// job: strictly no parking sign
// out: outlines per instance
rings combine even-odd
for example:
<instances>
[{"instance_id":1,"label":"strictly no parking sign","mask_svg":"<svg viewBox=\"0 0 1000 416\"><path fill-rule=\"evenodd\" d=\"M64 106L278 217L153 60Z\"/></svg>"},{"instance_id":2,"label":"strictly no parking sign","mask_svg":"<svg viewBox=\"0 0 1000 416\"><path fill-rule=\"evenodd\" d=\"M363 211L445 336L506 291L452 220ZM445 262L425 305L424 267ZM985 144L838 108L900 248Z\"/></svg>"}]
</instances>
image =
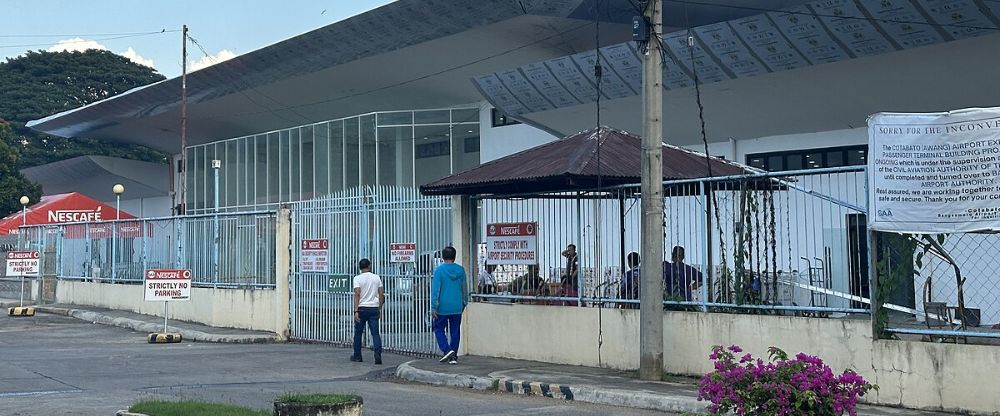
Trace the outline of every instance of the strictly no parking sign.
<instances>
[{"instance_id":1,"label":"strictly no parking sign","mask_svg":"<svg viewBox=\"0 0 1000 416\"><path fill-rule=\"evenodd\" d=\"M185 301L190 300L192 275L190 270L162 269L151 269L146 271L144 283L145 291L144 301Z\"/></svg>"},{"instance_id":2,"label":"strictly no parking sign","mask_svg":"<svg viewBox=\"0 0 1000 416\"><path fill-rule=\"evenodd\" d=\"M6 276L38 276L40 271L40 257L38 251L12 251L7 253L6 258Z\"/></svg>"}]
</instances>

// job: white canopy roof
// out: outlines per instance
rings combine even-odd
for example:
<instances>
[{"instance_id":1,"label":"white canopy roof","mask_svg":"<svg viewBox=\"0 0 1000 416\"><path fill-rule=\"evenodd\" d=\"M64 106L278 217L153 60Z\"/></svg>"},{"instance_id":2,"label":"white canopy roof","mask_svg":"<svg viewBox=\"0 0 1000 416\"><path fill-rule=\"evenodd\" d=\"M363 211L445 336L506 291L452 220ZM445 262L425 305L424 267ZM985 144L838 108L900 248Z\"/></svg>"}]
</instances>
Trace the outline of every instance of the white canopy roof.
<instances>
[{"instance_id":1,"label":"white canopy roof","mask_svg":"<svg viewBox=\"0 0 1000 416\"><path fill-rule=\"evenodd\" d=\"M594 4L600 5L600 46L625 42L631 37L630 22L636 13L635 0L452 0L402 0L189 74L188 79L188 143L192 145L374 111L455 106L483 100L469 79L474 76L592 49L595 45ZM136 143L175 153L180 149L180 78L174 78L136 89L106 100L27 123L34 130L65 137L86 137L115 142ZM757 9L780 9L802 4L804 0L755 0L752 7L733 7L730 0L703 0L696 2L668 2L665 11L667 31L754 15Z\"/></svg>"}]
</instances>

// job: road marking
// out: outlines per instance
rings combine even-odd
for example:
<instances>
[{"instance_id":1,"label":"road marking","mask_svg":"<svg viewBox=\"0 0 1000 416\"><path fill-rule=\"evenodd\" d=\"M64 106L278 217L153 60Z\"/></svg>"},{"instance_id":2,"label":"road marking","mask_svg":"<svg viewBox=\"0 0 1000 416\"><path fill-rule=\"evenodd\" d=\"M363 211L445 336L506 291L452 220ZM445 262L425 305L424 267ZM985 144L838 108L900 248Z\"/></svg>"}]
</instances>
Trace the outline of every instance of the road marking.
<instances>
[{"instance_id":1,"label":"road marking","mask_svg":"<svg viewBox=\"0 0 1000 416\"><path fill-rule=\"evenodd\" d=\"M20 392L16 392L0 393L0 398L5 397L35 396L40 395L64 394L67 393L79 393L83 391L79 389L73 389L71 390L54 390L38 391Z\"/></svg>"}]
</instances>

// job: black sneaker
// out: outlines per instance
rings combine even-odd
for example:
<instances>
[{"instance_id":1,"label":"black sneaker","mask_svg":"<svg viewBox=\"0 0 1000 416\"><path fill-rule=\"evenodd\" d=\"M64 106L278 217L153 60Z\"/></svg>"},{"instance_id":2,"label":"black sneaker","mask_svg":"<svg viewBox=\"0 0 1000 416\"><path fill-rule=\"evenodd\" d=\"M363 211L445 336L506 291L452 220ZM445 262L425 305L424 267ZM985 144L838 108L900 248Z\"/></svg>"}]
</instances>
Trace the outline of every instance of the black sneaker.
<instances>
[{"instance_id":1,"label":"black sneaker","mask_svg":"<svg viewBox=\"0 0 1000 416\"><path fill-rule=\"evenodd\" d=\"M374 364L379 365L383 364L382 363L382 358L381 353L375 353L374 358Z\"/></svg>"},{"instance_id":2,"label":"black sneaker","mask_svg":"<svg viewBox=\"0 0 1000 416\"><path fill-rule=\"evenodd\" d=\"M452 359L456 357L456 352L454 351L449 351L438 361L442 363L448 362Z\"/></svg>"},{"instance_id":3,"label":"black sneaker","mask_svg":"<svg viewBox=\"0 0 1000 416\"><path fill-rule=\"evenodd\" d=\"M457 356L453 356L449 361L448 363L452 365L458 364Z\"/></svg>"},{"instance_id":4,"label":"black sneaker","mask_svg":"<svg viewBox=\"0 0 1000 416\"><path fill-rule=\"evenodd\" d=\"M361 356L357 356L353 355L350 357L350 361L353 362L363 362L363 360Z\"/></svg>"}]
</instances>

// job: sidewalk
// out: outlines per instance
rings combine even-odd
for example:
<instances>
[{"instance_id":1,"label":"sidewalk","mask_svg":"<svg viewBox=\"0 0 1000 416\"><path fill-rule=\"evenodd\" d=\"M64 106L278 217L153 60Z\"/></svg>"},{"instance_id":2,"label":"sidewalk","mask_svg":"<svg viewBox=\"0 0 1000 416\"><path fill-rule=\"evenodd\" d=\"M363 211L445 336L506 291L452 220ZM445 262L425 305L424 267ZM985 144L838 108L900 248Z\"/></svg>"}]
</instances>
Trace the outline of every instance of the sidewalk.
<instances>
[{"instance_id":1,"label":"sidewalk","mask_svg":"<svg viewBox=\"0 0 1000 416\"><path fill-rule=\"evenodd\" d=\"M697 380L678 377L674 382L652 382L640 381L628 372L598 368L551 364L538 362L473 356L460 356L458 365L441 364L434 359L415 360L400 365L397 369L397 376L406 380L428 384L466 388L512 394L537 395L559 399L581 401L599 404L658 410L668 412L695 414L705 414L706 403L697 401ZM905 415L951 415L947 413L924 412L915 410L868 406L859 406L859 414L874 416Z\"/></svg>"},{"instance_id":2,"label":"sidewalk","mask_svg":"<svg viewBox=\"0 0 1000 416\"><path fill-rule=\"evenodd\" d=\"M44 313L68 316L95 323L126 328L139 332L156 333L163 331L163 317L139 314L132 312L87 306L56 304L35 306L36 313ZM172 320L168 322L168 332L175 333L180 333L183 340L188 341L227 343L263 343L280 341L274 333L215 327L202 324Z\"/></svg>"}]
</instances>

